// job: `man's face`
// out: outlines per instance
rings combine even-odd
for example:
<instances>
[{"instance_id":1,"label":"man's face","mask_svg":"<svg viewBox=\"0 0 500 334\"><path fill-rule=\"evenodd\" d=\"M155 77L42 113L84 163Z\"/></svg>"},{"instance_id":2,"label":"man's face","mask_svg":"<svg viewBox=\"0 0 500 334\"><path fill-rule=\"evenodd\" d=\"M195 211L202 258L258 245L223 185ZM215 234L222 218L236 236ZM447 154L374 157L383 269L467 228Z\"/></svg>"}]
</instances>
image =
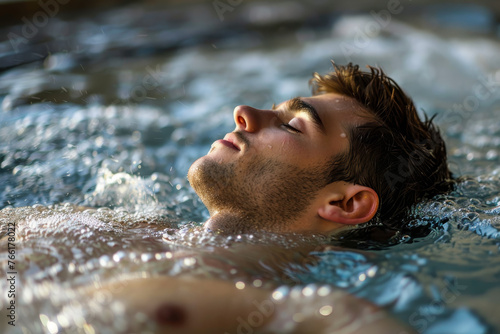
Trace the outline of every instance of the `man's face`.
<instances>
[{"instance_id":1,"label":"man's face","mask_svg":"<svg viewBox=\"0 0 500 334\"><path fill-rule=\"evenodd\" d=\"M327 184L327 175L334 157L348 149L347 129L359 123L361 119L353 114L353 110L360 109L352 99L336 94L330 93L317 96L291 99L270 110L257 109L247 106L239 106L234 109L235 131L214 142L208 154L197 160L191 167L188 174L189 181L208 209L212 218L205 224L208 228L236 232L250 232L260 229L270 231L314 231L316 227L308 224L316 213L309 206Z\"/></svg>"}]
</instances>

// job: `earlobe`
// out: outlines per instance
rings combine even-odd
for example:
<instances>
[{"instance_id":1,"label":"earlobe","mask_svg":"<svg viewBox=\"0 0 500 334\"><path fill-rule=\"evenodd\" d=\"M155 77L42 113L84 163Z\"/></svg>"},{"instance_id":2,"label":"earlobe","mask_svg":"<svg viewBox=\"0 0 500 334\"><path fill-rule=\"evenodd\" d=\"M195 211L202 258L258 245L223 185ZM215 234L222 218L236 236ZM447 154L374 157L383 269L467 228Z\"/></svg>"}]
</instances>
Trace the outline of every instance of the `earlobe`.
<instances>
[{"instance_id":1,"label":"earlobe","mask_svg":"<svg viewBox=\"0 0 500 334\"><path fill-rule=\"evenodd\" d=\"M379 199L377 193L371 188L363 186L351 184L345 184L342 190L342 196L339 196L338 191L329 198L318 210L318 215L324 219L333 222L350 225L354 225L367 222L374 217L378 209L379 203Z\"/></svg>"}]
</instances>

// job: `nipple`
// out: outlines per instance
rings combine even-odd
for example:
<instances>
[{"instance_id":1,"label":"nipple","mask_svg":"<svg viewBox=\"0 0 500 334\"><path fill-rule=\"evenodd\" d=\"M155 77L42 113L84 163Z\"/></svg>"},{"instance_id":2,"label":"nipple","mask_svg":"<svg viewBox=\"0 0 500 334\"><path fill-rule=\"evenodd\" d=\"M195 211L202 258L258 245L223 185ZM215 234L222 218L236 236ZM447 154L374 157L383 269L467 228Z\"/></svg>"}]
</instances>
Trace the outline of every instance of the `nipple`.
<instances>
[{"instance_id":1,"label":"nipple","mask_svg":"<svg viewBox=\"0 0 500 334\"><path fill-rule=\"evenodd\" d=\"M156 320L160 325L181 326L185 324L186 320L186 313L184 309L176 305L168 304L163 304L157 309L156 314Z\"/></svg>"}]
</instances>

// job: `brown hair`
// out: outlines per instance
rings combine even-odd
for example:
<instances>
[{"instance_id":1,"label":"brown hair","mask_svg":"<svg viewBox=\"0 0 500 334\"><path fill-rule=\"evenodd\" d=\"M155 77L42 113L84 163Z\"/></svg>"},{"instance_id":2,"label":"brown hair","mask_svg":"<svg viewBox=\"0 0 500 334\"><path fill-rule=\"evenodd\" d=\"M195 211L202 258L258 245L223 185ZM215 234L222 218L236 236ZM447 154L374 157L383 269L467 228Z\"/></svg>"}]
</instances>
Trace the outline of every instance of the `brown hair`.
<instances>
[{"instance_id":1,"label":"brown hair","mask_svg":"<svg viewBox=\"0 0 500 334\"><path fill-rule=\"evenodd\" d=\"M423 123L419 118L413 102L403 91L395 81L387 76L381 69L369 66L370 72L362 72L357 65L339 66L332 62L335 71L323 76L315 72L310 82L314 96L333 92L355 99L370 116L366 118L366 123L350 129L348 135L350 145L348 151L334 157L329 176L329 182L344 181L371 187L379 196L380 204L377 216L384 225L395 227L403 216L412 205L422 200L450 190L452 176L448 168L445 144L437 128L426 115Z\"/></svg>"}]
</instances>

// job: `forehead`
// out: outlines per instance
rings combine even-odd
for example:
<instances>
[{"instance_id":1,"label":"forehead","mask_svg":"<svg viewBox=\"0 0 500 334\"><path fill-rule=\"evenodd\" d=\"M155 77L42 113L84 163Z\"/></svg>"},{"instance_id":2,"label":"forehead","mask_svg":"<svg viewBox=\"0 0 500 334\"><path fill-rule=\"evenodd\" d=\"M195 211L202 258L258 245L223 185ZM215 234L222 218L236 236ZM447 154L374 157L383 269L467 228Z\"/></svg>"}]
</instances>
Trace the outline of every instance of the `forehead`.
<instances>
[{"instance_id":1,"label":"forehead","mask_svg":"<svg viewBox=\"0 0 500 334\"><path fill-rule=\"evenodd\" d=\"M328 94L317 95L309 97L303 97L302 99L310 103L314 104L316 108L320 108L326 111L349 112L353 114L353 116L358 115L363 112L363 108L355 99L336 93L326 93Z\"/></svg>"}]
</instances>

